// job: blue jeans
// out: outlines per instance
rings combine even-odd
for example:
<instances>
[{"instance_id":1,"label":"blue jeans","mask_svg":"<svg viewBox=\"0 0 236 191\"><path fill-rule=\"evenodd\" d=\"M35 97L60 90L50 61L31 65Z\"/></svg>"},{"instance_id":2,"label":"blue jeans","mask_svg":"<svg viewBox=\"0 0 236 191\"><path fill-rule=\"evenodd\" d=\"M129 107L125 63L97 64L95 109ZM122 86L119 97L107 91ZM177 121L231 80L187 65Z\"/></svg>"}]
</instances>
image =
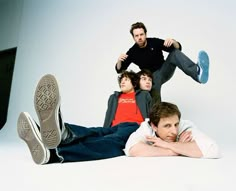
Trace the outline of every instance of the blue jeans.
<instances>
[{"instance_id":1,"label":"blue jeans","mask_svg":"<svg viewBox=\"0 0 236 191\"><path fill-rule=\"evenodd\" d=\"M175 71L176 67L177 67L182 70L185 74L189 76L196 81L199 82L198 79L198 67L196 63L195 63L191 60L183 53L180 50L176 49L170 53L160 69L154 72L153 71L153 75L154 81L153 79L154 84L153 85L153 89L156 93L158 96L158 94L161 95L161 86L170 79L173 75Z\"/></svg>"},{"instance_id":2,"label":"blue jeans","mask_svg":"<svg viewBox=\"0 0 236 191\"><path fill-rule=\"evenodd\" d=\"M113 127L94 127L88 128L71 124L65 123L65 126L69 132L69 137L59 145L57 149L57 155L59 155L61 159L61 162L68 162L85 161L103 159L115 157L119 156L124 155L124 151L125 145L131 133L137 130L139 126L137 123L125 122L126 123L121 123Z\"/></svg>"}]
</instances>

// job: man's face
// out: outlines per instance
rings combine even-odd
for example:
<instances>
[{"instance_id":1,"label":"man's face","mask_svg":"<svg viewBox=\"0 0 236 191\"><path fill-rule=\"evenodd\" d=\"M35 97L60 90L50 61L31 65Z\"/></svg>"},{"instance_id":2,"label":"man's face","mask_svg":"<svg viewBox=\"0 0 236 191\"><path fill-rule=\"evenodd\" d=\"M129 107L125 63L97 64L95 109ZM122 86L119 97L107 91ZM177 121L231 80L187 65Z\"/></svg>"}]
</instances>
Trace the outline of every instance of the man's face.
<instances>
[{"instance_id":1,"label":"man's face","mask_svg":"<svg viewBox=\"0 0 236 191\"><path fill-rule=\"evenodd\" d=\"M120 88L123 93L129 93L134 92L134 88L132 84L130 79L126 77L124 77L121 79Z\"/></svg>"},{"instance_id":2,"label":"man's face","mask_svg":"<svg viewBox=\"0 0 236 191\"><path fill-rule=\"evenodd\" d=\"M167 142L175 142L178 134L179 123L179 119L177 115L172 115L174 116L163 118L161 118L159 122L158 127L157 127L152 124L151 125L153 129L156 133L161 139Z\"/></svg>"},{"instance_id":3,"label":"man's face","mask_svg":"<svg viewBox=\"0 0 236 191\"><path fill-rule=\"evenodd\" d=\"M139 85L141 90L144 90L151 91L152 85L152 79L146 75L141 75L140 78Z\"/></svg>"},{"instance_id":4,"label":"man's face","mask_svg":"<svg viewBox=\"0 0 236 191\"><path fill-rule=\"evenodd\" d=\"M146 35L144 31L144 29L140 28L136 28L138 29L134 29L133 32L133 38L136 44L139 44L137 45L141 48L146 46Z\"/></svg>"}]
</instances>

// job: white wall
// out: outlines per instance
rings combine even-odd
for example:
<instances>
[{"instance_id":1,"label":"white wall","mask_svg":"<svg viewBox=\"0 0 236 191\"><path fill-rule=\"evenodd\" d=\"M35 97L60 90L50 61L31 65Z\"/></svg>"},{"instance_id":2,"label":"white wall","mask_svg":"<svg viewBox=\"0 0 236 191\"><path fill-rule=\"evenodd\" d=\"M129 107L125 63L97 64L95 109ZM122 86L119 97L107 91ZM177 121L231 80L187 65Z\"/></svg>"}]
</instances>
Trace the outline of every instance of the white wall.
<instances>
[{"instance_id":1,"label":"white wall","mask_svg":"<svg viewBox=\"0 0 236 191\"><path fill-rule=\"evenodd\" d=\"M235 143L234 135L236 131L233 124L235 103L235 77L234 72L236 68L233 57L236 41L234 37L236 33L236 27L233 20L236 15L234 10L236 3L232 1L219 2L215 1L177 1L135 0L127 1L123 0L117 1L102 0L98 1L48 0L35 1L25 0L23 10L16 63L9 110L8 123L0 132L0 141L19 142L16 132L16 122L20 111L28 111L38 122L33 106L33 98L36 85L41 76L47 73L53 73L59 81L62 98L62 109L65 121L87 126L102 126L108 97L115 90L119 90L114 65L120 53L126 52L134 42L129 32L130 26L133 22L142 21L147 25L148 35L162 38L173 37L182 43L184 53L196 61L198 51L203 49L209 52L211 62L209 82L205 85L200 85L177 69L173 78L162 87L162 99L177 103L182 111L183 118L192 120L204 131L215 139L220 144Z\"/></svg>"},{"instance_id":2,"label":"white wall","mask_svg":"<svg viewBox=\"0 0 236 191\"><path fill-rule=\"evenodd\" d=\"M23 0L1 0L0 3L0 51L3 50L15 47L18 45L18 41L20 25L22 9L23 4Z\"/></svg>"}]
</instances>

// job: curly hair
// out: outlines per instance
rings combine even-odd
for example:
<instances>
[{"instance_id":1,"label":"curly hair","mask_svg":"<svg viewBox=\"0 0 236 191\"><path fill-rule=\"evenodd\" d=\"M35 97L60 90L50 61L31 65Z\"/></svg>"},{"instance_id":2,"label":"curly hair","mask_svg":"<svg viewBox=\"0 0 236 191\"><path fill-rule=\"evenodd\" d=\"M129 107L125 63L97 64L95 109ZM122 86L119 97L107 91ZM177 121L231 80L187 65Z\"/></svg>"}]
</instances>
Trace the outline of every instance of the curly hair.
<instances>
[{"instance_id":1,"label":"curly hair","mask_svg":"<svg viewBox=\"0 0 236 191\"><path fill-rule=\"evenodd\" d=\"M121 80L125 77L126 77L130 79L132 84L135 89L138 87L139 82L139 78L137 74L133 71L132 70L130 71L123 71L118 77L118 82L120 86Z\"/></svg>"}]
</instances>

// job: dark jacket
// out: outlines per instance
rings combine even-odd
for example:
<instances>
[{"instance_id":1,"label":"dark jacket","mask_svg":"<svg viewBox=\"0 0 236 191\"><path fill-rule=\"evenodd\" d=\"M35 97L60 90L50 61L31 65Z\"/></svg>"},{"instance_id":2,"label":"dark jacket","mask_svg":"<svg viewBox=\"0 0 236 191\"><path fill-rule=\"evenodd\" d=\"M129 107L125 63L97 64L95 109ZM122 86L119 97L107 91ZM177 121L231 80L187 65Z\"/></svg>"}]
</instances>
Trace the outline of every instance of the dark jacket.
<instances>
[{"instance_id":1,"label":"dark jacket","mask_svg":"<svg viewBox=\"0 0 236 191\"><path fill-rule=\"evenodd\" d=\"M144 119L148 117L151 105L152 99L148 91L137 90L135 95L136 99L136 102ZM110 127L115 116L118 104L118 100L119 96L122 92L117 92L117 91L109 97L108 103L108 107L106 113L104 122L103 127Z\"/></svg>"}]
</instances>

